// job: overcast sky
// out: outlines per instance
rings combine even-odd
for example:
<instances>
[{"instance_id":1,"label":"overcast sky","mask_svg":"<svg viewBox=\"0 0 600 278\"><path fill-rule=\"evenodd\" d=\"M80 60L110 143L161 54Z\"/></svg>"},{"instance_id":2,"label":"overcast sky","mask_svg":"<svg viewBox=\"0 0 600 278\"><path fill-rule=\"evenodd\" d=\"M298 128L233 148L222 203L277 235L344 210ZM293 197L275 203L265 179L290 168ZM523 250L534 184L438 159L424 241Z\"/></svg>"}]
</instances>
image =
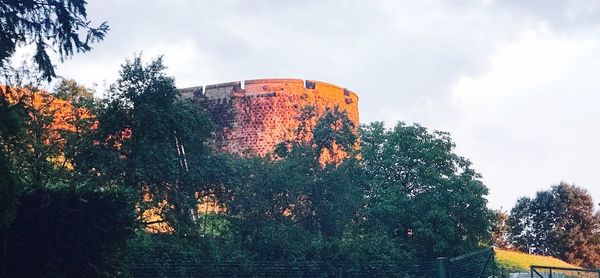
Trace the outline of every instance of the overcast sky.
<instances>
[{"instance_id":1,"label":"overcast sky","mask_svg":"<svg viewBox=\"0 0 600 278\"><path fill-rule=\"evenodd\" d=\"M519 196L529 195L564 180L589 189L596 203L600 202L600 176L598 172L600 153L600 0L517 0L375 1L278 1L106 0L88 0L88 14L96 23L107 20L111 28L105 40L88 53L80 54L58 66L57 73L90 85L115 82L121 62L141 51L147 59L163 54L170 75L175 76L178 88L246 79L284 77L321 80L349 88L359 94L360 122L385 121L389 127L398 121L415 122L431 128L450 132L457 145L457 152L471 160L490 190L489 207L510 209Z\"/></svg>"}]
</instances>

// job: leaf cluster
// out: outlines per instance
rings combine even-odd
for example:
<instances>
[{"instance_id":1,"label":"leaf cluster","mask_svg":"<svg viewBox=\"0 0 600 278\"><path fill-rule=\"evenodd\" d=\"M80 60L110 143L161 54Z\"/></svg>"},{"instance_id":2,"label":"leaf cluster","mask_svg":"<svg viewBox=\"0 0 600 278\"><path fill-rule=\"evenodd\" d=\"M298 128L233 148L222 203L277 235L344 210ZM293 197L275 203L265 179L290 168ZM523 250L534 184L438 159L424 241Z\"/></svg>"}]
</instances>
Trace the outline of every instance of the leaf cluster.
<instances>
[{"instance_id":1,"label":"leaf cluster","mask_svg":"<svg viewBox=\"0 0 600 278\"><path fill-rule=\"evenodd\" d=\"M86 1L82 0L6 0L0 2L0 68L8 68L9 60L20 46L35 45L33 60L44 78L49 80L55 76L54 66L48 51L55 51L59 54L61 61L77 52L86 52L90 50L93 43L103 40L109 28L105 21L98 26L91 25L91 21L87 19Z\"/></svg>"},{"instance_id":2,"label":"leaf cluster","mask_svg":"<svg viewBox=\"0 0 600 278\"><path fill-rule=\"evenodd\" d=\"M470 161L454 153L454 145L448 133L436 131L430 132L425 128L417 124L410 126L401 122L391 129L385 129L382 123L376 122L361 128L361 150L364 168L369 181L366 216L370 226L382 228L390 238L399 243L406 244L421 258L434 258L440 256L451 256L474 250L483 245L489 245L489 231L492 213L486 208L488 191L480 179L480 175L470 167Z\"/></svg>"}]
</instances>

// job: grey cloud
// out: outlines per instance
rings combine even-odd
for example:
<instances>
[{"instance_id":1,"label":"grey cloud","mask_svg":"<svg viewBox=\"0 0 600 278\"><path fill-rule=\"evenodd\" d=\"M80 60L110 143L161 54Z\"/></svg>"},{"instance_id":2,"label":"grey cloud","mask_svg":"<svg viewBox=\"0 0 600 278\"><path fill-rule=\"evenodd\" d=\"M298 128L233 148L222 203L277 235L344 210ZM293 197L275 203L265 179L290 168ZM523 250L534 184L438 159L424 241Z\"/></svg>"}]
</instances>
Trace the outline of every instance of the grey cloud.
<instances>
[{"instance_id":1,"label":"grey cloud","mask_svg":"<svg viewBox=\"0 0 600 278\"><path fill-rule=\"evenodd\" d=\"M560 31L570 32L575 31L580 28L597 28L600 23L600 2L593 0L532 0L528 1L510 0L494 1L494 7L501 11L509 13L512 17L529 20L533 23L542 22L547 24L553 29Z\"/></svg>"},{"instance_id":2,"label":"grey cloud","mask_svg":"<svg viewBox=\"0 0 600 278\"><path fill-rule=\"evenodd\" d=\"M477 77L489 73L491 56L502 46L516 41L524 31L539 29L541 24L564 35L598 28L599 6L595 1L541 0L537 1L463 0L441 1L315 1L203 1L181 0L166 1L152 0L89 0L89 14L96 23L108 19L111 29L107 38L88 54L80 54L58 67L59 72L77 79L98 81L114 78L121 62L135 52L144 51L148 54L164 54L170 72L182 87L244 79L271 77L292 77L322 80L350 88L359 94L362 122L377 120L418 122L434 128L449 130L455 134L460 150L470 154L476 165L481 165L485 176L490 176L492 192L499 192L507 180L497 173L508 168L509 160L493 161L493 154L500 149L516 145L515 150L523 150L510 137L511 130L500 128L502 121L490 123L491 127L498 127L498 136L477 136L482 133L489 134L489 129L471 123L452 100L452 87L461 76ZM528 152L531 162L540 158L539 152ZM522 173L530 182L541 181L530 174ZM528 117L526 109L519 106L520 117ZM518 122L520 118L506 117L506 121ZM503 119L504 115L491 115L497 119ZM540 167L535 174L544 175ZM480 153L475 146L482 146Z\"/></svg>"}]
</instances>

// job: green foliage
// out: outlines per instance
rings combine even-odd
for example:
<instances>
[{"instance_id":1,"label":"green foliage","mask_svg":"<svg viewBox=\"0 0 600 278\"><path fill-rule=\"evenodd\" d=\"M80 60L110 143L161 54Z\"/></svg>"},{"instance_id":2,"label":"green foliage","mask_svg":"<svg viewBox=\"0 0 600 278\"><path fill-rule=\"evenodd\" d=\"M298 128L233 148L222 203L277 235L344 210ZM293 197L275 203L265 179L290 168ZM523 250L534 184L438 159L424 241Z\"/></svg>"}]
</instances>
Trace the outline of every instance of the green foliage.
<instances>
[{"instance_id":1,"label":"green foliage","mask_svg":"<svg viewBox=\"0 0 600 278\"><path fill-rule=\"evenodd\" d=\"M28 189L33 188L42 188L50 186L55 182L60 171L55 166L51 161L51 157L56 157L60 155L60 144L47 144L53 141L52 134L50 131L55 114L49 111L50 101L38 109L31 105L32 101L33 95L39 93L35 88L32 93L27 92L29 89L17 89L26 91L18 104L21 106L26 115L21 119L24 126L23 133L19 137L18 141L14 144L11 155L16 167L19 170L18 175L24 182Z\"/></svg>"},{"instance_id":2,"label":"green foliage","mask_svg":"<svg viewBox=\"0 0 600 278\"><path fill-rule=\"evenodd\" d=\"M203 270L197 265L192 269L177 268L203 261L221 262L236 261L243 265L252 261L278 261L284 263L317 263L328 268L343 264L369 269L405 269L410 263L430 260L438 256L451 256L468 252L489 244L492 215L485 206L487 190L468 160L454 153L454 144L447 133L430 131L418 125L408 126L401 123L389 131L379 122L363 127L358 141L357 128L339 108L327 109L319 119L314 107L308 107L301 112L294 140L280 143L270 158L242 157L214 153L211 145L213 126L195 102L181 99L172 77L167 76L161 57L146 64L139 56L123 64L118 81L110 87L107 100L93 100L93 92L71 80L63 80L56 88L55 96L89 112L91 116L72 117L67 120L77 130L60 130L61 144L48 144L48 127L54 116L2 104L0 111L9 121L0 122L1 138L0 166L6 178L8 200L18 201L19 192L33 192L34 200L40 191L52 205L42 213L36 206L28 205L20 208L46 219L58 219L57 226L48 226L48 233L33 228L45 236L55 236L61 228L88 233L88 229L101 229L97 237L91 237L82 251L93 253L100 237L109 236L108 227L122 228L107 252L74 260L72 271L84 276L132 275L150 266L156 276L196 273ZM141 231L128 243L126 252L119 249L132 227L125 227L123 211L139 213L135 219L147 221L141 214L149 208L155 208L162 200L169 204L161 208L159 222L167 222L174 230L174 234L150 235ZM60 259L51 261L35 258L31 272L53 266L49 273L58 273L71 265L61 258L69 246L60 246L55 253L43 253ZM134 196L134 201L105 206L90 199L111 192L128 192ZM86 203L97 207L99 215L117 213L116 219L101 220L102 226L74 214L89 212ZM223 212L198 212L198 201L203 197L211 198ZM17 204L8 202L2 206L4 216L15 215ZM30 225L31 219L19 215L18 225ZM11 246L3 261L19 251ZM56 165L55 156L62 156L67 163ZM126 258L122 263L114 261L114 253ZM34 247L17 240L25 249ZM9 220L2 224L10 231ZM123 263L131 272L122 271ZM63 213L74 219L64 219Z\"/></svg>"},{"instance_id":3,"label":"green foliage","mask_svg":"<svg viewBox=\"0 0 600 278\"><path fill-rule=\"evenodd\" d=\"M227 184L231 195L224 202L231 218L233 230L241 245L258 259L265 260L301 261L308 260L332 260L339 250L338 241L350 227L362 203L361 173L354 147L356 136L350 122L345 114L338 109L329 110L318 121L308 107L303 114L305 122L316 121L314 136L307 136L281 144L276 151L277 159L265 159L255 158L238 161L238 165L230 173L240 178L237 183ZM324 152L333 152L346 149L347 156L344 160L336 162L332 160L324 163L321 159ZM297 135L302 133L302 129L312 125L300 125Z\"/></svg>"},{"instance_id":4,"label":"green foliage","mask_svg":"<svg viewBox=\"0 0 600 278\"><path fill-rule=\"evenodd\" d=\"M356 129L355 125L347 116L347 115L336 106L332 109L328 109L317 122L314 129L312 141L297 141L296 143L305 144L312 147L321 154L325 150L331 155L333 155L339 151L351 154L355 152L354 148L357 140Z\"/></svg>"},{"instance_id":5,"label":"green foliage","mask_svg":"<svg viewBox=\"0 0 600 278\"><path fill-rule=\"evenodd\" d=\"M51 96L29 88L13 88L11 89L21 93L16 103L9 103L2 93L0 100L0 142L0 179L1 219L0 228L5 229L9 228L18 208L20 196L33 190L40 190L50 188L63 188L67 185L77 183L73 172L67 169L67 162L76 155L68 151L78 145L73 139L85 133L81 130L75 131L57 129L53 122L56 117L67 117L63 115L56 115L56 111L53 106L55 99ZM2 243L2 265L7 266L6 260L12 256L6 247L7 243L5 237ZM34 107L33 102L34 96L45 100L38 107ZM85 127L75 119L72 121L65 119L76 127ZM61 164L55 159L64 158Z\"/></svg>"},{"instance_id":6,"label":"green foliage","mask_svg":"<svg viewBox=\"0 0 600 278\"><path fill-rule=\"evenodd\" d=\"M395 241L382 229L365 229L359 226L348 229L343 236L338 239L339 251L334 261L347 263L351 265L360 266L363 268L371 267L376 268L381 266L407 268L407 266L415 262L414 254L407 250L406 246Z\"/></svg>"},{"instance_id":7,"label":"green foliage","mask_svg":"<svg viewBox=\"0 0 600 278\"><path fill-rule=\"evenodd\" d=\"M123 64L118 81L111 86L105 107L98 112L99 126L96 132L96 141L101 143L96 145L93 151L97 152L99 158L96 165L90 164L90 171L98 171L98 175L103 177L105 183L123 185L138 191L140 196L140 211L156 206L158 202L165 200L170 204L162 210L162 217L179 233L187 234L194 232L193 215L198 201L194 194L209 192L215 188L215 174L211 172L210 152L207 143L212 131L212 125L203 113L190 100L181 100L173 78L165 75L161 57L145 65L139 56ZM149 202L144 201L143 194L149 194L153 199Z\"/></svg>"},{"instance_id":8,"label":"green foliage","mask_svg":"<svg viewBox=\"0 0 600 278\"><path fill-rule=\"evenodd\" d=\"M55 51L60 55L61 60L70 57L76 52L86 52L90 50L92 43L102 40L108 30L108 26L105 21L97 27L92 27L90 22L87 18L86 1L82 0L9 0L0 2L0 68L5 69L9 66L9 59L15 52L16 48L28 45L35 45L35 52L33 59L43 77L49 80L55 76L54 67L50 57L47 53L48 49Z\"/></svg>"},{"instance_id":9,"label":"green foliage","mask_svg":"<svg viewBox=\"0 0 600 278\"><path fill-rule=\"evenodd\" d=\"M509 217L509 223L513 245L521 251L536 254L557 257L570 263L588 267L596 267L600 265L600 245L598 241L600 225L600 213L595 211L592 199L587 190L562 182L549 190L537 192L536 197L532 199L525 197L518 200Z\"/></svg>"},{"instance_id":10,"label":"green foliage","mask_svg":"<svg viewBox=\"0 0 600 278\"><path fill-rule=\"evenodd\" d=\"M53 162L53 158L63 155L63 147L69 140L59 142L51 130L56 111L52 109L52 97L41 93L32 88L11 88L21 97L14 103L9 103L4 90L8 90L5 86L0 93L0 130L0 173L2 186L0 187L2 202L2 222L0 226L8 225L17 206L20 193L37 188L55 187L65 183L69 176L64 170L64 166ZM39 96L47 101L38 107L32 106L34 94L40 94ZM61 131L60 135L67 135L70 131Z\"/></svg>"},{"instance_id":11,"label":"green foliage","mask_svg":"<svg viewBox=\"0 0 600 278\"><path fill-rule=\"evenodd\" d=\"M247 261L248 255L241 252L238 246L233 245L231 241L213 237L196 237L194 236L182 237L164 234L148 234L144 232L139 232L133 239L128 242L125 254L127 261L129 275L135 277L147 275L152 275L152 277L175 277L190 276L190 272L195 268L202 268L203 264L224 261L242 262Z\"/></svg>"},{"instance_id":12,"label":"green foliage","mask_svg":"<svg viewBox=\"0 0 600 278\"><path fill-rule=\"evenodd\" d=\"M254 159L248 161L233 174L242 177L239 184L229 184L232 196L224 201L227 208L236 240L240 242L241 248L248 250L254 259L263 260L303 260L307 258L316 256L313 245L317 243L312 240L318 241L318 237L285 215L290 208L302 194L302 184L298 181L290 182L280 166L266 160Z\"/></svg>"},{"instance_id":13,"label":"green foliage","mask_svg":"<svg viewBox=\"0 0 600 278\"><path fill-rule=\"evenodd\" d=\"M355 147L356 135L350 121L337 109L329 110L317 121L313 108L309 107L302 112L295 140L281 144L275 149L276 159L257 159L235 160L228 172L237 177L236 183L225 183L230 194L224 200L233 233L243 249L262 260L307 261L314 260L339 263L359 263L364 266L396 265L419 259L429 260L438 256L450 256L477 250L483 245L489 245L492 214L486 207L487 190L467 160L453 153L454 144L446 133L436 132L430 133L424 127L400 124L392 130L386 130L381 123L375 123L362 129L360 157ZM342 150L348 155L342 160L323 160L322 156ZM311 120L317 123L312 130Z\"/></svg>"},{"instance_id":14,"label":"green foliage","mask_svg":"<svg viewBox=\"0 0 600 278\"><path fill-rule=\"evenodd\" d=\"M362 127L361 136L363 163L369 183L365 216L370 226L383 228L390 238L411 248L418 256L429 259L441 256L451 256L475 250L482 244L487 245L490 241L489 231L491 214L486 207L487 189L480 180L480 175L470 168L470 163L466 158L456 155L453 151L455 145L447 133L436 131L430 132L425 128L418 125L408 126L401 122L390 130L386 130L381 122Z\"/></svg>"},{"instance_id":15,"label":"green foliage","mask_svg":"<svg viewBox=\"0 0 600 278\"><path fill-rule=\"evenodd\" d=\"M0 230L7 240L6 249L10 255L7 260L8 277L110 277L121 276L124 272L125 266L121 260L123 248L133 232L133 215L131 199L127 194L117 191L74 191L38 189L21 196L18 211L10 228Z\"/></svg>"},{"instance_id":16,"label":"green foliage","mask_svg":"<svg viewBox=\"0 0 600 278\"><path fill-rule=\"evenodd\" d=\"M79 84L75 80L61 79L53 90L53 96L59 99L67 101L73 108L74 114L66 116L60 116L64 122L72 126L74 130L59 130L59 135L65 142L61 147L60 154L69 165L69 169L62 169L63 180L60 181L64 186L72 188L79 188L86 187L91 189L108 188L111 186L100 181L95 173L86 170L90 167L95 167L98 153L93 151L96 147L95 138L97 119L95 115L99 112L101 103L94 98L94 90Z\"/></svg>"},{"instance_id":17,"label":"green foliage","mask_svg":"<svg viewBox=\"0 0 600 278\"><path fill-rule=\"evenodd\" d=\"M18 203L18 197L19 193L22 189L21 181L18 176L12 154L23 133L23 122L22 122L24 111L22 105L10 105L5 97L0 97L0 127L0 228L7 227L12 220ZM0 94L2 93L0 88Z\"/></svg>"},{"instance_id":18,"label":"green foliage","mask_svg":"<svg viewBox=\"0 0 600 278\"><path fill-rule=\"evenodd\" d=\"M69 103L75 107L81 108L92 109L95 107L94 90L86 87L78 83L74 80L61 78L57 85L55 87L52 93L57 98L69 101Z\"/></svg>"},{"instance_id":19,"label":"green foliage","mask_svg":"<svg viewBox=\"0 0 600 278\"><path fill-rule=\"evenodd\" d=\"M53 95L38 90L34 88L11 88L19 98L14 104L9 104L6 98L2 97L3 104L6 117L2 124L5 130L2 135L1 144L5 146L3 155L11 162L13 175L22 181L22 189L27 190L38 188L59 187L80 185L82 179L76 179L75 174L71 169L75 166L76 160L79 156L80 149L93 143L88 140L82 140L92 131L94 118L84 111L76 108L90 108L94 102L91 98L91 92L81 86L79 94L87 96L87 101L74 95L58 95L64 98L65 102ZM20 127L18 132L12 132L16 127Z\"/></svg>"}]
</instances>

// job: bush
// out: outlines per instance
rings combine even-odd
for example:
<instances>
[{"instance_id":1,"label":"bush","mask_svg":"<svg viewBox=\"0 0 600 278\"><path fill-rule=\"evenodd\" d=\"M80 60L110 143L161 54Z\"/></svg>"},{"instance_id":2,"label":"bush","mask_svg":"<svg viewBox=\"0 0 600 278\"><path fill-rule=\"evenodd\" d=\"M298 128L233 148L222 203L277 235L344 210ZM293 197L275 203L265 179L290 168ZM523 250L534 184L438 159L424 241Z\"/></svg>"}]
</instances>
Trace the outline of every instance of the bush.
<instances>
[{"instance_id":1,"label":"bush","mask_svg":"<svg viewBox=\"0 0 600 278\"><path fill-rule=\"evenodd\" d=\"M5 239L6 255L5 268L9 277L113 277L125 275L125 266L120 259L126 241L133 233L134 216L132 206L126 193L114 191L71 191L52 189L39 189L21 196L20 203L15 218L10 227L1 231Z\"/></svg>"},{"instance_id":2,"label":"bush","mask_svg":"<svg viewBox=\"0 0 600 278\"><path fill-rule=\"evenodd\" d=\"M129 274L134 277L205 277L207 273L225 271L218 266L227 266L229 262L244 264L248 255L242 254L240 248L230 240L208 236L182 236L167 234L150 234L140 231L133 239L129 241L126 256Z\"/></svg>"}]
</instances>

